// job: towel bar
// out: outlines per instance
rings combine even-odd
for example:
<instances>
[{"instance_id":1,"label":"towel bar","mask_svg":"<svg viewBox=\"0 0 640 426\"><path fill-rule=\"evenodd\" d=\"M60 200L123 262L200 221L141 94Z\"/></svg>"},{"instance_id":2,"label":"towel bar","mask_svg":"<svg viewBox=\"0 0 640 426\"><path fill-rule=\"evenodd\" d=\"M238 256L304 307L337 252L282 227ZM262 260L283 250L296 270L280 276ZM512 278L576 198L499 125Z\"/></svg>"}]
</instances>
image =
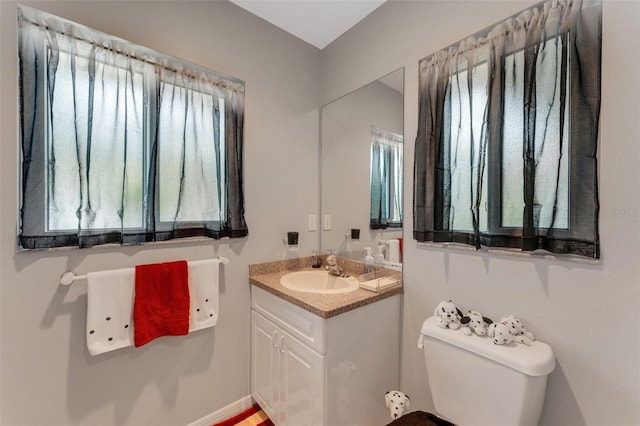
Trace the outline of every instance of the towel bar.
<instances>
[{"instance_id":1,"label":"towel bar","mask_svg":"<svg viewBox=\"0 0 640 426\"><path fill-rule=\"evenodd\" d=\"M59 281L60 285L67 286L71 285L74 281L81 280L85 280L87 277L87 275L77 275L71 271L65 271L61 276ZM219 259L222 264L226 265L229 263L229 259L223 256L218 256L217 259Z\"/></svg>"}]
</instances>

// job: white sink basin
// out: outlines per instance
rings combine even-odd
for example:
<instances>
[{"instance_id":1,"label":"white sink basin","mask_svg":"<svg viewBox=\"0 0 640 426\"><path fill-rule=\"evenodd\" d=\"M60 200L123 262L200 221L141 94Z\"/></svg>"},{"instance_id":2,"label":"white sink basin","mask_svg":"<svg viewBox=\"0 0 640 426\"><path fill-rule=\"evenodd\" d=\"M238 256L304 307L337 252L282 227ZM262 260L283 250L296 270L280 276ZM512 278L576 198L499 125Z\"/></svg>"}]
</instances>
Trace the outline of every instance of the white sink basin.
<instances>
[{"instance_id":1,"label":"white sink basin","mask_svg":"<svg viewBox=\"0 0 640 426\"><path fill-rule=\"evenodd\" d=\"M338 277L330 274L324 270L316 271L299 271L288 273L281 277L280 283L286 288L297 291L321 294L334 294L351 292L359 289L359 281L354 277Z\"/></svg>"}]
</instances>

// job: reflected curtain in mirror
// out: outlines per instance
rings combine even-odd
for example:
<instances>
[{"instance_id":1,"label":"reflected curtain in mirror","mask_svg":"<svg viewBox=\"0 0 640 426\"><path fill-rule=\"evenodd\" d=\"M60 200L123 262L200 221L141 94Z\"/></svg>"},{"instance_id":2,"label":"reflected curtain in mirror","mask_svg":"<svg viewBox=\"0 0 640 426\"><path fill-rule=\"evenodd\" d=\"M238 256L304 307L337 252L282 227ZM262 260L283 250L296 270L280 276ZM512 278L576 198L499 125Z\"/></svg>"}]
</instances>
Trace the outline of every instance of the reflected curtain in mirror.
<instances>
[{"instance_id":1,"label":"reflected curtain in mirror","mask_svg":"<svg viewBox=\"0 0 640 426\"><path fill-rule=\"evenodd\" d=\"M403 136L389 131L372 126L371 133L371 205L370 228L375 229L398 228L402 227L402 212L403 208L402 199L403 177Z\"/></svg>"},{"instance_id":2,"label":"reflected curtain in mirror","mask_svg":"<svg viewBox=\"0 0 640 426\"><path fill-rule=\"evenodd\" d=\"M18 244L23 250L67 246L88 247L105 243L132 244L193 236L238 237L247 235L242 186L242 161L244 106L244 83L240 81L29 8L19 7L18 12L19 30L21 134L21 200Z\"/></svg>"},{"instance_id":3,"label":"reflected curtain in mirror","mask_svg":"<svg viewBox=\"0 0 640 426\"><path fill-rule=\"evenodd\" d=\"M571 254L599 258L597 160L596 156L600 107L601 25L602 4L598 1L559 0L541 3L493 27L434 54L420 61L419 115L418 132L415 145L414 186L414 238L419 241L454 242L480 246L518 248L524 251L541 249L560 254Z\"/></svg>"}]
</instances>

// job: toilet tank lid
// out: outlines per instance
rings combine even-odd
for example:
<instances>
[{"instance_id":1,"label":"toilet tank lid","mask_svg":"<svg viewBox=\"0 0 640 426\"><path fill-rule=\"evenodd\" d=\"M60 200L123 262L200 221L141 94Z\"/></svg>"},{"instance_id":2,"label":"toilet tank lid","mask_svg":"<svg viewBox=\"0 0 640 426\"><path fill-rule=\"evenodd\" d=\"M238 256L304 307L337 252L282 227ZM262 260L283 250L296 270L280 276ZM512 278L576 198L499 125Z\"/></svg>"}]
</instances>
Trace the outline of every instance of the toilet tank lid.
<instances>
[{"instance_id":1,"label":"toilet tank lid","mask_svg":"<svg viewBox=\"0 0 640 426\"><path fill-rule=\"evenodd\" d=\"M540 376L548 374L555 368L555 357L552 349L548 344L538 341L534 341L531 346L518 343L512 343L508 345L495 345L489 337L473 334L467 337L462 330L443 329L436 324L436 318L432 316L426 319L423 324L421 330L422 335L450 344L507 366L530 376Z\"/></svg>"}]
</instances>

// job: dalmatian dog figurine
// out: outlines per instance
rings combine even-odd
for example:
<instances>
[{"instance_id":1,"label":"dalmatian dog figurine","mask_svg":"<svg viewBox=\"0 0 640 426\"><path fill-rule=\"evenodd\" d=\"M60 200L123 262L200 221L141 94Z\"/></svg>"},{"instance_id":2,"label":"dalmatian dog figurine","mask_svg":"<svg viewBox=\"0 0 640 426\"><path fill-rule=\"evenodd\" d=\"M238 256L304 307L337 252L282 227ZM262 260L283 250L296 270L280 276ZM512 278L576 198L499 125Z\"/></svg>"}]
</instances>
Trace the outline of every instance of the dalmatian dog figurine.
<instances>
[{"instance_id":1,"label":"dalmatian dog figurine","mask_svg":"<svg viewBox=\"0 0 640 426\"><path fill-rule=\"evenodd\" d=\"M487 333L487 328L494 322L489 318L485 317L480 313L476 311L469 310L467 314L460 319L461 323L463 327L463 333L469 336L474 333L480 336L485 336Z\"/></svg>"},{"instance_id":2,"label":"dalmatian dog figurine","mask_svg":"<svg viewBox=\"0 0 640 426\"><path fill-rule=\"evenodd\" d=\"M508 315L501 320L507 323L511 327L512 333L516 336L516 340L529 346L531 345L531 342L535 340L534 335L530 332L526 330L524 325L517 316L513 315Z\"/></svg>"},{"instance_id":3,"label":"dalmatian dog figurine","mask_svg":"<svg viewBox=\"0 0 640 426\"><path fill-rule=\"evenodd\" d=\"M455 330L459 329L461 324L460 321L462 317L462 313L455 305L451 300L445 301L439 303L434 312L434 316L436 317L436 324L441 328L449 328Z\"/></svg>"},{"instance_id":4,"label":"dalmatian dog figurine","mask_svg":"<svg viewBox=\"0 0 640 426\"><path fill-rule=\"evenodd\" d=\"M392 420L394 420L400 417L408 411L410 404L410 400L409 396L400 391L393 390L385 393L385 398L386 406L390 411L390 416Z\"/></svg>"},{"instance_id":5,"label":"dalmatian dog figurine","mask_svg":"<svg viewBox=\"0 0 640 426\"><path fill-rule=\"evenodd\" d=\"M513 341L531 346L531 342L535 340L533 334L527 331L518 317L514 315L509 315L504 317L498 322L490 325L488 331L488 336L492 338L494 344L502 345L511 343Z\"/></svg>"}]
</instances>

